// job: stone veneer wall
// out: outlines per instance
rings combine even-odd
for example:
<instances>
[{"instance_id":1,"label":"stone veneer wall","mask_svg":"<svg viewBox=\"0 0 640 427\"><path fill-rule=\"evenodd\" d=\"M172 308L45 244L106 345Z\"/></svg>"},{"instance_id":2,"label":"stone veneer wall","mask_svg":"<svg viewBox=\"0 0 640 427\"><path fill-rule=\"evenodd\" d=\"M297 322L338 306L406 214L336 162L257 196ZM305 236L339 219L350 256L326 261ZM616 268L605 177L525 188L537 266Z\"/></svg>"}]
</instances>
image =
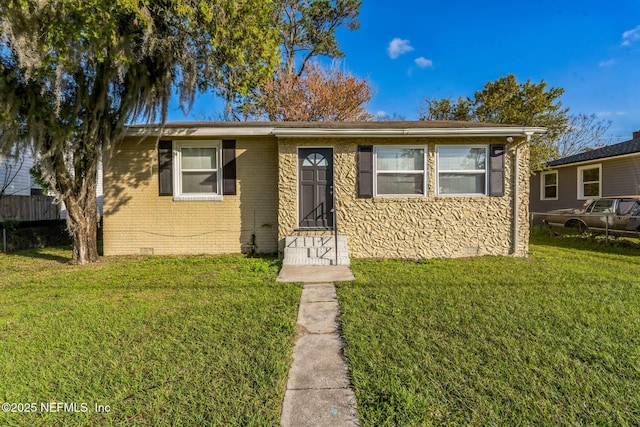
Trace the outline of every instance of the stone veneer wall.
<instances>
[{"instance_id":1,"label":"stone veneer wall","mask_svg":"<svg viewBox=\"0 0 640 427\"><path fill-rule=\"evenodd\" d=\"M341 139L292 138L279 140L279 181L278 237L282 251L284 238L297 228L297 146L334 147L334 186L337 201L339 234L347 234L349 253L351 257L388 257L411 258L456 257L482 255L507 255L526 256L528 249L529 227L528 215L529 183L529 148L520 138L508 145L505 157L505 195L501 197L482 196L478 197L435 196L436 170L435 146L442 144L480 144L505 143L505 138L469 138ZM428 197L376 197L372 199L357 198L357 145L428 145ZM518 248L513 249L513 179L516 142L519 146L519 187Z\"/></svg>"},{"instance_id":2,"label":"stone veneer wall","mask_svg":"<svg viewBox=\"0 0 640 427\"><path fill-rule=\"evenodd\" d=\"M116 147L112 156L105 159L104 191L104 255L139 254L218 254L247 252L254 233L258 252L273 253L277 251L277 212L278 206L277 183L277 142L275 138L265 137L261 138L236 138L237 195L224 195L222 201L173 201L172 196L158 196L158 164L155 138L129 138ZM222 139L222 137L178 138L183 139Z\"/></svg>"}]
</instances>

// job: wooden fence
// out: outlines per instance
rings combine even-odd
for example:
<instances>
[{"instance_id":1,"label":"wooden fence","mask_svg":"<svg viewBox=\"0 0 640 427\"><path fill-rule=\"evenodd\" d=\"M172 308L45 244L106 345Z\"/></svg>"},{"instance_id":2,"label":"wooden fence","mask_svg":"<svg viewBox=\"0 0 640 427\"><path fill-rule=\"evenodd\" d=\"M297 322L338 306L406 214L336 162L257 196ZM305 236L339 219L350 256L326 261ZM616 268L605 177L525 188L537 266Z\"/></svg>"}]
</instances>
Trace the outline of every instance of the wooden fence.
<instances>
[{"instance_id":1,"label":"wooden fence","mask_svg":"<svg viewBox=\"0 0 640 427\"><path fill-rule=\"evenodd\" d=\"M9 221L31 221L54 220L60 218L58 206L53 204L51 197L40 195L31 196L13 195L0 196L0 222Z\"/></svg>"}]
</instances>

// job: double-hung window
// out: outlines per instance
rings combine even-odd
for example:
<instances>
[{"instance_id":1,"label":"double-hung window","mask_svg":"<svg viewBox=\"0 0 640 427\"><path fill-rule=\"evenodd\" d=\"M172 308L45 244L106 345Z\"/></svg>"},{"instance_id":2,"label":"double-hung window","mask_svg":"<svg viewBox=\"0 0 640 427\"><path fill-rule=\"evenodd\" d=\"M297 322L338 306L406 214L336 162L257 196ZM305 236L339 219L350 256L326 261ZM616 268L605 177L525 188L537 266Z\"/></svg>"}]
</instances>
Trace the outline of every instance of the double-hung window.
<instances>
[{"instance_id":1,"label":"double-hung window","mask_svg":"<svg viewBox=\"0 0 640 427\"><path fill-rule=\"evenodd\" d=\"M405 196L426 195L426 162L427 148L424 146L413 147L393 146L376 146L374 150L375 162L374 160L375 172L375 194L379 196Z\"/></svg>"},{"instance_id":2,"label":"double-hung window","mask_svg":"<svg viewBox=\"0 0 640 427\"><path fill-rule=\"evenodd\" d=\"M174 185L175 191L174 198L178 200L218 200L222 198L221 187L220 146L220 141L185 141L175 143L174 148L175 163L174 172Z\"/></svg>"},{"instance_id":3,"label":"double-hung window","mask_svg":"<svg viewBox=\"0 0 640 427\"><path fill-rule=\"evenodd\" d=\"M578 199L586 200L593 197L597 198L601 196L601 164L593 165L578 167L577 169L578 179Z\"/></svg>"},{"instance_id":4,"label":"double-hung window","mask_svg":"<svg viewBox=\"0 0 640 427\"><path fill-rule=\"evenodd\" d=\"M541 187L540 200L558 200L558 195L557 191L558 189L558 171L549 171L541 173Z\"/></svg>"},{"instance_id":5,"label":"double-hung window","mask_svg":"<svg viewBox=\"0 0 640 427\"><path fill-rule=\"evenodd\" d=\"M487 195L487 158L488 146L483 145L479 146L436 146L437 180L438 195Z\"/></svg>"}]
</instances>

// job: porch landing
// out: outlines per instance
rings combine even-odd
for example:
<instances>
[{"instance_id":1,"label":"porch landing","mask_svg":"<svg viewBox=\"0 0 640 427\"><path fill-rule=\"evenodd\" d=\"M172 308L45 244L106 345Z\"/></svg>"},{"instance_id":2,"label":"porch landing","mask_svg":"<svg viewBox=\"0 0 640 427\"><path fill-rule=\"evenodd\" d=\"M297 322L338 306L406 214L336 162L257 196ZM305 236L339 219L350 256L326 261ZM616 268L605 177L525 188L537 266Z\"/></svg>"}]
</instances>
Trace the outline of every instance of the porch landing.
<instances>
[{"instance_id":1,"label":"porch landing","mask_svg":"<svg viewBox=\"0 0 640 427\"><path fill-rule=\"evenodd\" d=\"M277 280L279 282L292 282L315 283L323 283L339 281L349 281L356 280L349 266L345 265L332 266L304 265L284 265L280 271Z\"/></svg>"}]
</instances>

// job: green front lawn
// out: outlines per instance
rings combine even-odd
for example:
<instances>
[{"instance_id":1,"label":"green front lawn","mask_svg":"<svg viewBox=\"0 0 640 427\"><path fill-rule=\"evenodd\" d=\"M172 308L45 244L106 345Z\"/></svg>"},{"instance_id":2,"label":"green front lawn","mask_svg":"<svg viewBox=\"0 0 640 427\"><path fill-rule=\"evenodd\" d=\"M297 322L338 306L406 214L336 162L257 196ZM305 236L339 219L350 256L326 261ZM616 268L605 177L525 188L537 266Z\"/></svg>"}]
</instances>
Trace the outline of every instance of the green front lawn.
<instances>
[{"instance_id":1,"label":"green front lawn","mask_svg":"<svg viewBox=\"0 0 640 427\"><path fill-rule=\"evenodd\" d=\"M346 352L355 387L359 414L363 426L494 425L501 426L532 425L600 425L623 426L640 425L640 250L635 246L613 247L602 243L540 236L533 239L530 258L488 257L452 260L403 261L356 260L351 264L358 281L337 285Z\"/></svg>"},{"instance_id":2,"label":"green front lawn","mask_svg":"<svg viewBox=\"0 0 640 427\"><path fill-rule=\"evenodd\" d=\"M640 250L634 243L616 247L597 242L539 236L533 240L531 258L489 257L415 262L392 260L353 260L357 282L337 284L347 356L356 388L359 414L364 426L479 425L640 425ZM238 257L113 257L88 266L69 265L69 250L49 249L0 256L0 402L36 406L36 414L0 412L0 425L247 425L274 426L280 423L279 413L291 360L300 285L274 283L280 262L272 259Z\"/></svg>"},{"instance_id":3,"label":"green front lawn","mask_svg":"<svg viewBox=\"0 0 640 427\"><path fill-rule=\"evenodd\" d=\"M280 423L280 410L294 342L300 286L276 283L275 279L280 263L273 259L231 257L138 257L106 258L94 265L76 266L68 264L70 250L48 249L0 257L0 401L21 404L36 404L36 414L0 412L0 425L88 425L120 425L171 426L176 425L253 426L274 426ZM58 412L45 412L52 407Z\"/></svg>"}]
</instances>

